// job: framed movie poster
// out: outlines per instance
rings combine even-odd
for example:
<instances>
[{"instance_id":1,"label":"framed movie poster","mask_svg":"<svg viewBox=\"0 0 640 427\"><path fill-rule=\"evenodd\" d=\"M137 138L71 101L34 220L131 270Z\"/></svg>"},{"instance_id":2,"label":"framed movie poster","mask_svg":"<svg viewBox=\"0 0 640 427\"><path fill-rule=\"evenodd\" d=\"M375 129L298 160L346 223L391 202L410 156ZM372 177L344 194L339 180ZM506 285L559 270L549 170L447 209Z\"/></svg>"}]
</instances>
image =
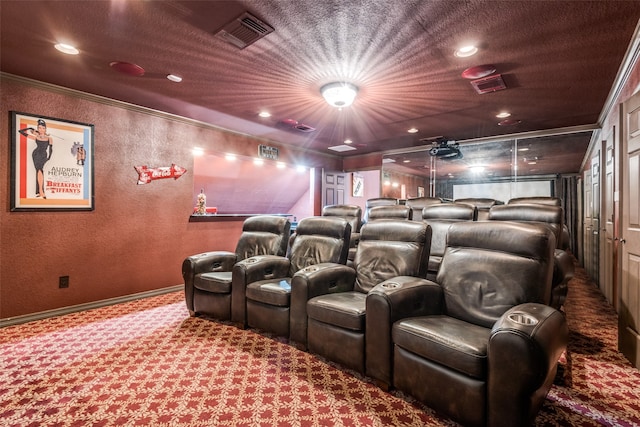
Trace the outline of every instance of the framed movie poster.
<instances>
[{"instance_id":1,"label":"framed movie poster","mask_svg":"<svg viewBox=\"0 0 640 427\"><path fill-rule=\"evenodd\" d=\"M11 111L11 211L72 210L94 210L93 159L94 125L87 124L49 117L34 115Z\"/></svg>"},{"instance_id":2,"label":"framed movie poster","mask_svg":"<svg viewBox=\"0 0 640 427\"><path fill-rule=\"evenodd\" d=\"M355 197L363 197L364 193L364 180L362 176L358 174L354 173L352 179L352 185L353 187L352 192L352 196Z\"/></svg>"}]
</instances>

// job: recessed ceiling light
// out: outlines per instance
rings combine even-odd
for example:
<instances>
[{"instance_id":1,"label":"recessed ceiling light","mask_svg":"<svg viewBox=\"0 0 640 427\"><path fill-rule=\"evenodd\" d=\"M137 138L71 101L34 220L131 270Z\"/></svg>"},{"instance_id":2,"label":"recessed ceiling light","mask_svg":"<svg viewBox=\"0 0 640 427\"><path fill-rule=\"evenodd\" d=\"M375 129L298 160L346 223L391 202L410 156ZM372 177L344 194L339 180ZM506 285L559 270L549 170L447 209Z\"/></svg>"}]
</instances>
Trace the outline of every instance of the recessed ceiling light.
<instances>
[{"instance_id":1,"label":"recessed ceiling light","mask_svg":"<svg viewBox=\"0 0 640 427\"><path fill-rule=\"evenodd\" d=\"M71 55L75 55L79 54L79 50L75 47L71 45L63 43L59 43L53 46L59 51L63 53Z\"/></svg>"},{"instance_id":2,"label":"recessed ceiling light","mask_svg":"<svg viewBox=\"0 0 640 427\"><path fill-rule=\"evenodd\" d=\"M467 45L469 46L464 46L455 51L455 56L458 57L464 58L465 57L469 57L477 53L478 52L478 48L472 45Z\"/></svg>"},{"instance_id":3,"label":"recessed ceiling light","mask_svg":"<svg viewBox=\"0 0 640 427\"><path fill-rule=\"evenodd\" d=\"M404 162L402 163L409 163L412 161L408 159L406 159L402 161Z\"/></svg>"},{"instance_id":4,"label":"recessed ceiling light","mask_svg":"<svg viewBox=\"0 0 640 427\"><path fill-rule=\"evenodd\" d=\"M266 118L271 117L271 114L269 112L265 111L261 111L259 114L259 117Z\"/></svg>"},{"instance_id":5,"label":"recessed ceiling light","mask_svg":"<svg viewBox=\"0 0 640 427\"><path fill-rule=\"evenodd\" d=\"M344 144L351 144L354 142L350 139L345 139L344 142Z\"/></svg>"},{"instance_id":6,"label":"recessed ceiling light","mask_svg":"<svg viewBox=\"0 0 640 427\"><path fill-rule=\"evenodd\" d=\"M182 77L173 74L169 74L166 76L168 80L178 83L182 81Z\"/></svg>"},{"instance_id":7,"label":"recessed ceiling light","mask_svg":"<svg viewBox=\"0 0 640 427\"><path fill-rule=\"evenodd\" d=\"M505 112L501 112L495 116L498 118L506 118L511 116L511 113L504 111Z\"/></svg>"},{"instance_id":8,"label":"recessed ceiling light","mask_svg":"<svg viewBox=\"0 0 640 427\"><path fill-rule=\"evenodd\" d=\"M407 130L408 133L412 133L413 134L418 132L418 129L414 127L411 128Z\"/></svg>"}]
</instances>

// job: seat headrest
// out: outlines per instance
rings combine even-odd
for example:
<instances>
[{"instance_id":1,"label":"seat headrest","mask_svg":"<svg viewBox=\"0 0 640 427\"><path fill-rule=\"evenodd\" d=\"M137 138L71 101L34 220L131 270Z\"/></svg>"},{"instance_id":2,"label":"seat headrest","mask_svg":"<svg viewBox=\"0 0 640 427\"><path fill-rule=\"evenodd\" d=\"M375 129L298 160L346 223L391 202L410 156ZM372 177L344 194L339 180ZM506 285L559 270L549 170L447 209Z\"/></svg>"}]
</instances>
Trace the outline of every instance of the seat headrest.
<instances>
[{"instance_id":1,"label":"seat headrest","mask_svg":"<svg viewBox=\"0 0 640 427\"><path fill-rule=\"evenodd\" d=\"M509 204L492 207L489 213L489 220L517 221L527 221L541 222L563 225L563 209L558 206L534 204Z\"/></svg>"},{"instance_id":2,"label":"seat headrest","mask_svg":"<svg viewBox=\"0 0 640 427\"><path fill-rule=\"evenodd\" d=\"M346 219L338 217L329 216L329 217L316 216L314 217L308 217L301 220L299 222L296 229L296 234L299 236L317 234L339 239L350 237L351 231L351 225Z\"/></svg>"},{"instance_id":3,"label":"seat headrest","mask_svg":"<svg viewBox=\"0 0 640 427\"><path fill-rule=\"evenodd\" d=\"M446 203L442 204L437 204L424 207L422 211L422 219L436 219L459 220L469 220L471 221L475 219L477 215L477 208L469 204L459 203Z\"/></svg>"},{"instance_id":4,"label":"seat headrest","mask_svg":"<svg viewBox=\"0 0 640 427\"><path fill-rule=\"evenodd\" d=\"M347 216L352 217L361 217L362 213L362 207L355 205L328 205L323 208L322 212L322 216L336 216L343 217Z\"/></svg>"},{"instance_id":5,"label":"seat headrest","mask_svg":"<svg viewBox=\"0 0 640 427\"><path fill-rule=\"evenodd\" d=\"M538 196L536 197L525 197L513 198L508 201L508 204L539 204L557 206L561 206L561 199L556 197L550 197Z\"/></svg>"},{"instance_id":6,"label":"seat headrest","mask_svg":"<svg viewBox=\"0 0 640 427\"><path fill-rule=\"evenodd\" d=\"M258 215L246 219L243 224L243 232L268 232L270 233L288 235L290 232L290 222L285 216L265 215Z\"/></svg>"},{"instance_id":7,"label":"seat headrest","mask_svg":"<svg viewBox=\"0 0 640 427\"><path fill-rule=\"evenodd\" d=\"M494 199L488 198L463 198L461 199L455 199L454 203L466 203L475 206L479 209L486 209L491 207L503 203Z\"/></svg>"},{"instance_id":8,"label":"seat headrest","mask_svg":"<svg viewBox=\"0 0 640 427\"><path fill-rule=\"evenodd\" d=\"M553 247L555 248L556 238L553 232L547 227L541 224L525 223L513 221L506 221L500 222L494 221L472 222L454 222L449 229L447 237L447 247L468 247L510 253L529 258L536 258L547 251L550 239Z\"/></svg>"},{"instance_id":9,"label":"seat headrest","mask_svg":"<svg viewBox=\"0 0 640 427\"><path fill-rule=\"evenodd\" d=\"M360 237L360 241L375 240L413 242L424 242L426 234L430 233L429 227L426 223L401 220L387 219L381 219L376 221L370 222L364 225L361 231Z\"/></svg>"},{"instance_id":10,"label":"seat headrest","mask_svg":"<svg viewBox=\"0 0 640 427\"><path fill-rule=\"evenodd\" d=\"M368 199L366 202L366 208L369 208L377 206L383 206L396 205L399 203L397 199L393 198L389 198L383 197L381 198L376 198Z\"/></svg>"},{"instance_id":11,"label":"seat headrest","mask_svg":"<svg viewBox=\"0 0 640 427\"><path fill-rule=\"evenodd\" d=\"M379 206L373 207L369 210L368 217L368 221L383 219L402 219L406 220L411 219L411 208L405 205L392 205L388 206Z\"/></svg>"},{"instance_id":12,"label":"seat headrest","mask_svg":"<svg viewBox=\"0 0 640 427\"><path fill-rule=\"evenodd\" d=\"M440 198L432 197L422 197L416 198L406 200L405 204L412 208L423 208L426 206L437 204L441 204L443 203Z\"/></svg>"}]
</instances>

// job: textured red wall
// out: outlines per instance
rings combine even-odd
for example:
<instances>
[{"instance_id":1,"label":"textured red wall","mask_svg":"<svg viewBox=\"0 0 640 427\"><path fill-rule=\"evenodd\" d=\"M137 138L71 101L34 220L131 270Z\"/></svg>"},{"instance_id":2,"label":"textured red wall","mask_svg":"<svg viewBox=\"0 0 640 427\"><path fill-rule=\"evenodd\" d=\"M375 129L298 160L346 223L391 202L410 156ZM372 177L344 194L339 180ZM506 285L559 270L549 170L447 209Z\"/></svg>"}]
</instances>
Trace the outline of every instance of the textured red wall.
<instances>
[{"instance_id":1,"label":"textured red wall","mask_svg":"<svg viewBox=\"0 0 640 427\"><path fill-rule=\"evenodd\" d=\"M242 226L241 222L187 222L193 207L192 146L223 151L235 150L255 153L261 141L164 115L66 90L3 76L0 80L0 140L5 142L5 149L0 150L0 164L4 165L0 189L4 207L0 212L0 319L162 288L182 283L181 264L185 256L208 250L233 250ZM94 164L95 210L90 212L10 212L10 114L11 110L95 124ZM169 179L157 180L145 185L138 185L134 165L168 166L172 163L187 168L189 172L177 180ZM341 167L341 162L329 157L311 155L306 163L335 169ZM70 275L70 288L58 289L58 277ZM300 152L288 153L286 148L279 148L284 157L301 157Z\"/></svg>"}]
</instances>

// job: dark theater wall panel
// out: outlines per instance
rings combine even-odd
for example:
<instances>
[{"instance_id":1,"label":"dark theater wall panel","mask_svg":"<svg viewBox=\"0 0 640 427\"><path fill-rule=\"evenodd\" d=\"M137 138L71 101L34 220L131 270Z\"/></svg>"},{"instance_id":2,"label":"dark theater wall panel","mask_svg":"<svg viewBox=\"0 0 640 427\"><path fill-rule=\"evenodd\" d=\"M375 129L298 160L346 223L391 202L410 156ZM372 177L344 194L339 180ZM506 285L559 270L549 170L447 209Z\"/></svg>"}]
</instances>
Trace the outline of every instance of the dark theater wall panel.
<instances>
[{"instance_id":1,"label":"dark theater wall panel","mask_svg":"<svg viewBox=\"0 0 640 427\"><path fill-rule=\"evenodd\" d=\"M211 150L255 153L260 142L252 139L151 111L4 75L0 77L1 114L0 140L5 148L0 151L0 162L3 171L0 192L3 208L0 212L0 315L2 319L138 293L182 284L181 263L185 256L208 250L233 250L242 225L242 221L208 222L188 222L193 207L192 147L196 145ZM11 110L95 124L95 210L90 212L10 212L10 114ZM157 180L145 185L137 185L136 164L152 167L170 166L172 162L189 170L182 178ZM69 288L59 289L59 276L69 276ZM333 159L314 159L329 162L328 167L336 167Z\"/></svg>"}]
</instances>

